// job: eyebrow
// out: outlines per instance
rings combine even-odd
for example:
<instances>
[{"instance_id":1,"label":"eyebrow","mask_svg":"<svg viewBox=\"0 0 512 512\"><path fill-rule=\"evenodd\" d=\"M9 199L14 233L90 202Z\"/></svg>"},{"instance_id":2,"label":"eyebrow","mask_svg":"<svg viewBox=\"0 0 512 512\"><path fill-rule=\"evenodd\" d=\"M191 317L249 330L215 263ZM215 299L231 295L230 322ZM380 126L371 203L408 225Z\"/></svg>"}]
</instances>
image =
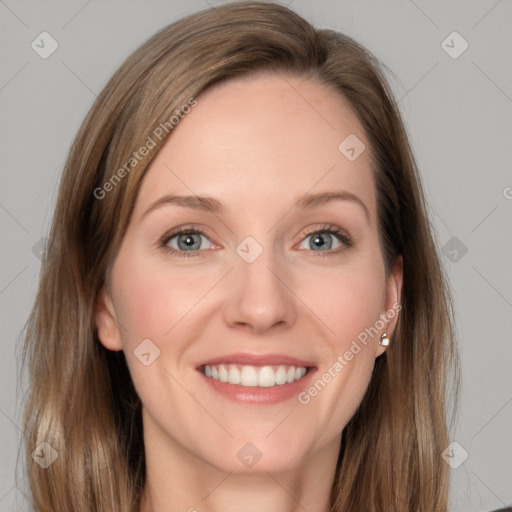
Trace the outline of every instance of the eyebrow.
<instances>
[{"instance_id":1,"label":"eyebrow","mask_svg":"<svg viewBox=\"0 0 512 512\"><path fill-rule=\"evenodd\" d=\"M193 209L199 211L203 211L213 213L219 213L224 211L222 204L216 199L209 197L203 197L195 195L190 196L174 195L167 194L153 202L145 212L142 217L144 217L159 207L166 205L174 205Z\"/></svg>"},{"instance_id":2,"label":"eyebrow","mask_svg":"<svg viewBox=\"0 0 512 512\"><path fill-rule=\"evenodd\" d=\"M225 210L221 202L216 199L211 197L192 195L176 195L166 194L152 203L142 216L143 218L156 209L165 205L174 205L214 214L224 212ZM363 208L367 221L370 222L370 216L368 208L360 198L351 192L345 191L332 191L304 195L297 200L292 208L306 209L310 209L334 200L341 200L354 202Z\"/></svg>"},{"instance_id":3,"label":"eyebrow","mask_svg":"<svg viewBox=\"0 0 512 512\"><path fill-rule=\"evenodd\" d=\"M312 194L307 194L303 196L295 203L294 207L304 209L314 208L315 207L324 204L333 200L341 200L353 202L361 206L364 211L367 221L370 222L370 214L368 209L364 202L356 195L347 191L333 191L331 192L324 192Z\"/></svg>"}]
</instances>

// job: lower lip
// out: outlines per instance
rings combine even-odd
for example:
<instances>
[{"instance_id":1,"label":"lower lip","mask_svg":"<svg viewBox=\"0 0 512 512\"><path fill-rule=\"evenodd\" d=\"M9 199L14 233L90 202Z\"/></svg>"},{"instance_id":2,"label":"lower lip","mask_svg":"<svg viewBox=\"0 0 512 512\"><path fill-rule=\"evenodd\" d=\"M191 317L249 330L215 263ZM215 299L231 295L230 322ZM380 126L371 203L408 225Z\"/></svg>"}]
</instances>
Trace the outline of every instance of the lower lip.
<instances>
[{"instance_id":1,"label":"lower lip","mask_svg":"<svg viewBox=\"0 0 512 512\"><path fill-rule=\"evenodd\" d=\"M308 386L317 368L310 368L304 377L297 381L290 383L268 387L244 386L222 382L206 376L199 369L198 372L216 392L235 402L245 404L274 404L282 402L298 395L304 388Z\"/></svg>"}]
</instances>

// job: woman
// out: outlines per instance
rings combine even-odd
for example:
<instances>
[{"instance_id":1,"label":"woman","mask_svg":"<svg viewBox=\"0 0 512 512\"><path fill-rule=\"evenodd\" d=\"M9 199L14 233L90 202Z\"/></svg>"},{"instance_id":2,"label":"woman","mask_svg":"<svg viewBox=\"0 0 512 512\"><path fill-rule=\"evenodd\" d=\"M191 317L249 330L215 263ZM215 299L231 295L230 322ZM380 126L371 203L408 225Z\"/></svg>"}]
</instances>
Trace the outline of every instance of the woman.
<instances>
[{"instance_id":1,"label":"woman","mask_svg":"<svg viewBox=\"0 0 512 512\"><path fill-rule=\"evenodd\" d=\"M25 348L32 384L26 407L27 461L35 510L132 511L150 512L186 510L447 511L449 467L441 456L449 444L445 414L448 371L456 368L450 296L428 222L422 188L400 116L379 62L347 35L316 29L286 7L260 2L242 2L206 10L164 28L129 57L97 97L74 142L65 167L37 299L28 324Z\"/></svg>"}]
</instances>

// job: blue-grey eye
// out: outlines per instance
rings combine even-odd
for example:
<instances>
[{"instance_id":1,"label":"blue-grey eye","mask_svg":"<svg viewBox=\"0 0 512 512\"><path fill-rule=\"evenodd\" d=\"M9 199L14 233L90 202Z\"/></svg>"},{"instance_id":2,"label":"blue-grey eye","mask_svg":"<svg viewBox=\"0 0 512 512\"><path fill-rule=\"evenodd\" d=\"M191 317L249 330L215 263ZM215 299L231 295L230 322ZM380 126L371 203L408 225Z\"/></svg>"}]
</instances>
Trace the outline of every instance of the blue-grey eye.
<instances>
[{"instance_id":1,"label":"blue-grey eye","mask_svg":"<svg viewBox=\"0 0 512 512\"><path fill-rule=\"evenodd\" d=\"M321 250L328 250L337 249L341 244L341 243L337 234L330 231L318 231L307 236L301 244L300 248L310 249L315 251L319 249ZM335 247L333 247L333 239L338 239L338 245ZM307 247L302 247L303 243L309 239L310 241Z\"/></svg>"},{"instance_id":2,"label":"blue-grey eye","mask_svg":"<svg viewBox=\"0 0 512 512\"><path fill-rule=\"evenodd\" d=\"M188 233L181 233L170 238L166 245L168 245L175 249L183 251L192 250L198 250L202 249L202 241L201 237L207 238L202 234L194 232L190 232ZM177 246L172 243L176 240L177 242Z\"/></svg>"}]
</instances>

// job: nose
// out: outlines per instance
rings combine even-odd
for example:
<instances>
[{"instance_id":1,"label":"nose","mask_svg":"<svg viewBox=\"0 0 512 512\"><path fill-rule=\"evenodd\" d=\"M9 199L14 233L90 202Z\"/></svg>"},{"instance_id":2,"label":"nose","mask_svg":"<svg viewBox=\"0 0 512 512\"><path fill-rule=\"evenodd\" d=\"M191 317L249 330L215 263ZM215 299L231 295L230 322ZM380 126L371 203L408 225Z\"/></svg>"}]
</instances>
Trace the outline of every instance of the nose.
<instances>
[{"instance_id":1,"label":"nose","mask_svg":"<svg viewBox=\"0 0 512 512\"><path fill-rule=\"evenodd\" d=\"M260 334L272 329L284 328L292 326L296 319L295 297L287 281L287 274L283 265L277 266L275 258L270 250L265 249L259 257L250 264L237 256L234 269L230 273L229 281L226 285L228 290L228 296L224 309L224 319L231 328L244 329L254 334Z\"/></svg>"}]
</instances>

